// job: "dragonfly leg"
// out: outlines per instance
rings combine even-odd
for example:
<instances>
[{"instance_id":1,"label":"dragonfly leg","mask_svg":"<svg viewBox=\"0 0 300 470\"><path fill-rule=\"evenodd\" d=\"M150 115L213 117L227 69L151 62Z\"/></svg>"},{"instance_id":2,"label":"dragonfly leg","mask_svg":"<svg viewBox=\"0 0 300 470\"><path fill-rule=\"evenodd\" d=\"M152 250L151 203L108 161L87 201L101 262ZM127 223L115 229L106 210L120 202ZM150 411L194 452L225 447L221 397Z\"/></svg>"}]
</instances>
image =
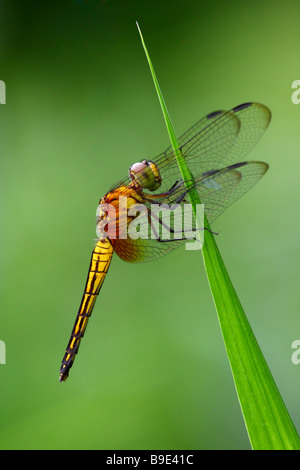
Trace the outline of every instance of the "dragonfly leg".
<instances>
[{"instance_id":1,"label":"dragonfly leg","mask_svg":"<svg viewBox=\"0 0 300 470\"><path fill-rule=\"evenodd\" d=\"M155 195L155 197L162 197L166 195L167 196L171 195L173 193L178 189L184 184L193 180L183 180L182 178L175 181L175 182L167 192L163 194L159 195Z\"/></svg>"},{"instance_id":2,"label":"dragonfly leg","mask_svg":"<svg viewBox=\"0 0 300 470\"><path fill-rule=\"evenodd\" d=\"M174 192L186 182L191 181L191 180L184 181L183 179L178 179L167 192L166 194L170 195Z\"/></svg>"},{"instance_id":3,"label":"dragonfly leg","mask_svg":"<svg viewBox=\"0 0 300 470\"><path fill-rule=\"evenodd\" d=\"M172 195L178 189L184 184L193 180L187 180L185 181L181 179L177 180L174 184L170 189L170 190L165 193L153 195L148 195L143 194L145 200L154 204L161 204L161 201L157 201L156 199L162 199L162 198L166 199ZM183 194L181 194L173 203L172 201L172 205L180 204L184 199L186 195L190 190L192 188L195 186L195 182L193 182L193 185L189 188L185 190Z\"/></svg>"},{"instance_id":4,"label":"dragonfly leg","mask_svg":"<svg viewBox=\"0 0 300 470\"><path fill-rule=\"evenodd\" d=\"M209 229L205 227L192 229L178 230L177 231L165 224L162 219L154 214L149 215L151 214L148 213L148 220L155 236L155 239L159 242L168 242L181 241L193 239L191 238L186 237L186 232L189 232L194 233L197 231L202 230L206 230L213 234L218 235L218 233L214 232ZM179 238L162 239L157 232L157 231L152 221L151 217L154 217L159 223L162 226L171 234L181 233L182 236Z\"/></svg>"}]
</instances>

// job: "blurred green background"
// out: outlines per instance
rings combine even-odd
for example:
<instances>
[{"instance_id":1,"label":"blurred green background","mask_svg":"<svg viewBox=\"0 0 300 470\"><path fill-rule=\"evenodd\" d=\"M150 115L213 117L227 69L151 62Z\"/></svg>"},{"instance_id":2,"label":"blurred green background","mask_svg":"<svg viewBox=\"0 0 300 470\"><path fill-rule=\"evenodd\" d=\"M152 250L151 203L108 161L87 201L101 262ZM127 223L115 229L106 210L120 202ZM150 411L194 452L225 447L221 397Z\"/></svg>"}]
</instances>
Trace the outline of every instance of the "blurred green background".
<instances>
[{"instance_id":1,"label":"blurred green background","mask_svg":"<svg viewBox=\"0 0 300 470\"><path fill-rule=\"evenodd\" d=\"M95 212L99 200L116 180L126 175L129 165L143 158L156 156L170 144L135 23L139 21L178 136L207 112L230 108L246 101L257 101L269 106L273 114L271 126L248 158L267 161L271 169L259 184L215 222L213 228L221 233L216 240L243 306L296 427L300 429L299 386L300 367L291 362L293 340L300 339L299 302L299 198L300 156L299 131L300 105L293 105L291 83L300 78L299 59L300 1L127 1L76 1L28 2L1 0L0 5L0 77L7 85L7 104L1 106L1 296L0 339L6 343L7 365L1 365L0 448L8 449L250 449L249 443L200 253L181 249L156 262L132 266L115 257L67 383L58 383L59 368L80 302L95 236Z\"/></svg>"}]
</instances>

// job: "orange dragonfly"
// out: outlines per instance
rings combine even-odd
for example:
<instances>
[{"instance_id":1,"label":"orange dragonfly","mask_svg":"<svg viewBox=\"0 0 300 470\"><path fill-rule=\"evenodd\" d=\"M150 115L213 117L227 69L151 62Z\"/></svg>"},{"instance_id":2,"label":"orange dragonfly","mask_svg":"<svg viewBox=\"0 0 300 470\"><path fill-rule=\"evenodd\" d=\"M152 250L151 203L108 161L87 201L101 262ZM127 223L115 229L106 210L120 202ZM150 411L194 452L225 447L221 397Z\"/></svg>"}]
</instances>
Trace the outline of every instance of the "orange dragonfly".
<instances>
[{"instance_id":1,"label":"orange dragonfly","mask_svg":"<svg viewBox=\"0 0 300 470\"><path fill-rule=\"evenodd\" d=\"M151 215L150 209L153 205L166 203L172 207L183 206L187 201L186 195L188 191L179 171L177 160L171 146L156 158L135 163L130 167L128 176L112 188L100 201L98 223L104 227L93 250L86 284L80 306L66 351L62 361L60 372L60 381L66 381L77 353L96 300L110 265L114 251L122 259L128 262L143 262L160 258L184 243L191 237L184 235L166 224L155 213ZM193 185L197 190L207 218L210 225L229 206L256 184L269 168L265 162L242 160L258 141L271 121L271 111L260 103L245 103L227 111L217 111L209 114L199 121L179 138L179 148L194 178ZM154 236L137 238L129 236L130 223L137 219L136 215L128 215L135 204L143 205L144 209L139 215L140 223L154 232ZM170 236L164 238L157 229L157 225L170 232ZM196 224L193 220L191 230L195 230ZM109 228L112 221L114 230ZM124 202L120 205L121 196Z\"/></svg>"}]
</instances>

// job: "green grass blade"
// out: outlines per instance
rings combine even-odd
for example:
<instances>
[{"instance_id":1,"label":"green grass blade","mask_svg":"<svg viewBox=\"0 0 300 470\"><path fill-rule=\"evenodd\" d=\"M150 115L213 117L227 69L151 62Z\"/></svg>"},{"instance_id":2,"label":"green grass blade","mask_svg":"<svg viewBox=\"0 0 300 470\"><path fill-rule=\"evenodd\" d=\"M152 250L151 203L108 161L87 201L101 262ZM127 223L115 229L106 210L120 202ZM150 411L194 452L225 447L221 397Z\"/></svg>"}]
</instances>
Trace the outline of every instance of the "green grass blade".
<instances>
[{"instance_id":1,"label":"green grass blade","mask_svg":"<svg viewBox=\"0 0 300 470\"><path fill-rule=\"evenodd\" d=\"M161 107L172 146L176 156L180 172L184 181L186 181L185 186L186 184L187 189L190 189L188 194L192 205L195 216L195 220L197 220L196 215L196 205L201 204L200 199L198 193L195 188L191 187L192 183L193 177L188 167L185 162L185 160L181 158L181 153L179 149L179 146L172 122L169 115L163 96L161 91L159 85L150 56L147 49L140 29L138 23L136 23L141 39L143 47L145 52L152 76L153 80Z\"/></svg>"},{"instance_id":2,"label":"green grass blade","mask_svg":"<svg viewBox=\"0 0 300 470\"><path fill-rule=\"evenodd\" d=\"M202 253L209 284L216 308L223 337L238 396L249 437L253 449L300 449L300 440L294 425L291 419L248 321L228 274L212 233L206 231ZM155 73L153 66L140 29L137 25L164 117L172 145L176 155L180 171L185 181L193 179L191 173L178 149L178 141L162 94ZM188 193L195 214L196 212L196 205L201 203L197 191L192 188ZM206 227L209 228L207 220L205 220Z\"/></svg>"},{"instance_id":3,"label":"green grass blade","mask_svg":"<svg viewBox=\"0 0 300 470\"><path fill-rule=\"evenodd\" d=\"M220 325L236 388L252 448L258 450L275 449L300 449L300 441L296 430L276 385L239 300L228 274L213 235L209 233L205 235L205 242L202 251L207 274L215 305L218 313Z\"/></svg>"},{"instance_id":4,"label":"green grass blade","mask_svg":"<svg viewBox=\"0 0 300 470\"><path fill-rule=\"evenodd\" d=\"M149 54L147 49L140 29L138 23L136 23L141 39L142 43L148 62L152 76L153 80L161 107L170 139L173 148L177 156L180 156L178 141L174 129L161 91L159 85ZM185 180L189 180L191 176L188 167L181 169L186 172L185 176L186 176Z\"/></svg>"}]
</instances>

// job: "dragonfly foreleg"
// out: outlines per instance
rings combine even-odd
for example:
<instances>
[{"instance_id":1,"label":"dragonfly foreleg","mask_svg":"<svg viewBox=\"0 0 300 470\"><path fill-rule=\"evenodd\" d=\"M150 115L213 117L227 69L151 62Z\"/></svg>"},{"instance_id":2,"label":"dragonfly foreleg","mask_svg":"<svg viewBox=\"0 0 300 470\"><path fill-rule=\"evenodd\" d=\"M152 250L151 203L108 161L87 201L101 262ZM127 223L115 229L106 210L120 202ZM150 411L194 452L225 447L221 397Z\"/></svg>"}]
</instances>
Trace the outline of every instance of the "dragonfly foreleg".
<instances>
[{"instance_id":1,"label":"dragonfly foreleg","mask_svg":"<svg viewBox=\"0 0 300 470\"><path fill-rule=\"evenodd\" d=\"M176 200L172 202L172 205L180 204L184 199L184 198L189 191L194 187L195 187L195 183L193 180L186 180L178 179L174 184L166 193L157 194L153 195L148 195L143 194L145 200L154 204L161 204L161 199L167 199L175 193L180 187L186 183L191 182L193 181L193 182L192 186L184 191ZM160 199L159 201L157 200Z\"/></svg>"},{"instance_id":2,"label":"dragonfly foreleg","mask_svg":"<svg viewBox=\"0 0 300 470\"><path fill-rule=\"evenodd\" d=\"M159 242L166 242L190 240L194 237L187 237L186 234L188 232L194 233L197 231L205 230L215 235L219 235L219 233L211 230L206 227L181 230L175 230L171 227L166 224L161 218L156 215L152 213L151 216L148 212L148 220L155 236L155 239ZM173 234L180 233L182 236L179 238L174 238L162 239L157 232L157 231L152 221L151 217L153 217L158 221L160 225L166 229L169 233L175 235Z\"/></svg>"}]
</instances>

